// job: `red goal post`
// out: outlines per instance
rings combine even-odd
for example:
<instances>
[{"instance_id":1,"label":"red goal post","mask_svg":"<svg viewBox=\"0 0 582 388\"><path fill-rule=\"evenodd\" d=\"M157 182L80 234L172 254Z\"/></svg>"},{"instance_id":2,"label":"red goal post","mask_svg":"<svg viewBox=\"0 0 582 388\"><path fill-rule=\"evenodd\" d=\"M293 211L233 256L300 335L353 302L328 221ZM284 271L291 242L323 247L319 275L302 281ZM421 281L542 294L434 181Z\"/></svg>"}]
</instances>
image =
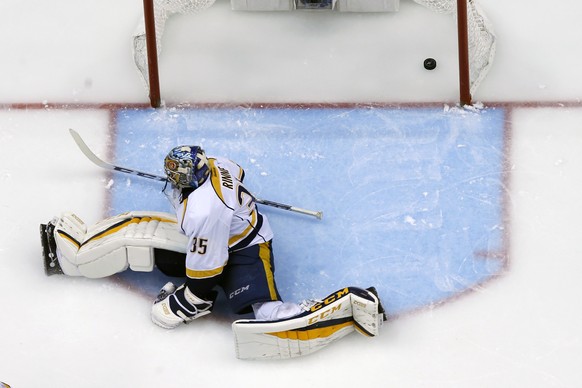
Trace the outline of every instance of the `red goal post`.
<instances>
[{"instance_id":1,"label":"red goal post","mask_svg":"<svg viewBox=\"0 0 582 388\"><path fill-rule=\"evenodd\" d=\"M478 6L475 0L412 0L435 12L455 15L457 22L459 77L459 100L462 105L471 105L473 94L487 74L492 64L495 54L496 38L492 27L483 11ZM161 98L158 65L158 56L161 51L161 43L166 21L172 14L196 13L204 10L214 4L215 0L143 0L144 17L133 36L133 53L136 66L149 93L150 105L156 108L161 106ZM370 0L253 0L260 4L275 3L279 4L278 9L312 8L312 5L306 6L306 4L323 3L329 3L329 9L341 10L340 5L351 1L356 4L360 1L364 2ZM374 0L375 4L386 3L395 3L397 8L399 0ZM231 0L233 9L237 9L240 0ZM392 6L384 8L390 11L394 10Z\"/></svg>"}]
</instances>

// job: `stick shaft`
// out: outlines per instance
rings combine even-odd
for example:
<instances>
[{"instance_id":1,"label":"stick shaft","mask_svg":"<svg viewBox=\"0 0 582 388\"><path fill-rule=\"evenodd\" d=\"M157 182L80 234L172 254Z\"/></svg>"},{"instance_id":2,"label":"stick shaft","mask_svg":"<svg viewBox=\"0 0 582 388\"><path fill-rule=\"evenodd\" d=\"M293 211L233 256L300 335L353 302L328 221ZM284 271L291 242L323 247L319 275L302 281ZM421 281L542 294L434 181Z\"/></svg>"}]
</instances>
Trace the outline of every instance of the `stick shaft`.
<instances>
[{"instance_id":1,"label":"stick shaft","mask_svg":"<svg viewBox=\"0 0 582 388\"><path fill-rule=\"evenodd\" d=\"M255 197L256 202L265 205L281 209L295 212L307 215L309 215L321 220L323 216L323 211L316 211L305 209L276 202L273 201L260 199Z\"/></svg>"},{"instance_id":2,"label":"stick shaft","mask_svg":"<svg viewBox=\"0 0 582 388\"><path fill-rule=\"evenodd\" d=\"M79 134L74 129L68 129L75 142L79 148L88 159L98 166L107 170L116 171L149 179L163 182L167 181L166 177L149 173L112 164L101 159L90 149ZM256 202L268 206L311 216L321 220L323 216L322 211L314 211L276 202L255 197Z\"/></svg>"}]
</instances>

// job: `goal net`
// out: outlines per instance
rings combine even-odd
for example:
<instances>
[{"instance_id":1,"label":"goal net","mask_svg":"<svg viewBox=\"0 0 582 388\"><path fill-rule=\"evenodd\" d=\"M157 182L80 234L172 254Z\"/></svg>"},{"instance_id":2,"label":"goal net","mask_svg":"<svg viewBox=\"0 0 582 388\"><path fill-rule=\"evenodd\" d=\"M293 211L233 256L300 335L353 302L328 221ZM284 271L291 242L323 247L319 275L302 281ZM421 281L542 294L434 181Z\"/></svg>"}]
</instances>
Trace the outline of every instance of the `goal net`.
<instances>
[{"instance_id":1,"label":"goal net","mask_svg":"<svg viewBox=\"0 0 582 388\"><path fill-rule=\"evenodd\" d=\"M489 71L494 59L496 40L493 29L486 16L474 0L412 0L436 13L451 14L451 19L458 22L459 54L460 100L462 104L470 104L472 96ZM174 14L198 13L213 5L216 0L144 0L144 15L133 36L133 53L134 61L145 86L149 93L151 105L158 108L161 100L160 93L157 60L162 50L162 41L166 21ZM334 11L363 12L383 12L398 11L398 0L231 0L232 10L263 10L326 9ZM463 52L467 56L463 61Z\"/></svg>"},{"instance_id":2,"label":"goal net","mask_svg":"<svg viewBox=\"0 0 582 388\"><path fill-rule=\"evenodd\" d=\"M469 58L468 68L469 94L473 95L482 81L486 76L493 62L496 46L496 38L491 24L484 13L480 8L475 0L466 0L466 40L467 47L459 47L459 50L467 49ZM453 14L458 22L460 14L457 10L458 0L412 0L416 3L422 5L431 10L438 13ZM458 31L460 41L465 31Z\"/></svg>"},{"instance_id":3,"label":"goal net","mask_svg":"<svg viewBox=\"0 0 582 388\"><path fill-rule=\"evenodd\" d=\"M215 0L144 0L144 16L141 20L136 29L133 36L132 49L135 64L150 97L150 102L153 107L159 107L160 103L160 96L158 78L157 58L160 54L162 49L162 39L166 22L171 15L180 14L196 13L204 10L214 4Z\"/></svg>"}]
</instances>

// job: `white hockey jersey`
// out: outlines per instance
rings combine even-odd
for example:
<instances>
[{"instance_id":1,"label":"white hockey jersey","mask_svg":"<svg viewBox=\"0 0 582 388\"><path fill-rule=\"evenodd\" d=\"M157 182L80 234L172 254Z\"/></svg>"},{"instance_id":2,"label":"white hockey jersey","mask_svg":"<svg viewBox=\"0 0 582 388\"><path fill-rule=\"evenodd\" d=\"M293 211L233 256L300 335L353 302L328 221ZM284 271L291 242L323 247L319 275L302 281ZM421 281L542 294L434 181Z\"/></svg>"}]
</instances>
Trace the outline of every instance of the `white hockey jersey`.
<instances>
[{"instance_id":1,"label":"white hockey jersey","mask_svg":"<svg viewBox=\"0 0 582 388\"><path fill-rule=\"evenodd\" d=\"M207 278L219 275L228 261L229 253L250 246L268 241L273 238L273 233L266 216L260 214L257 210L253 196L243 185L244 171L239 165L227 159L218 157L209 157L210 177L179 204L176 197L172 200L177 213L178 223L182 230L189 238L186 262L186 272L188 277L196 279Z\"/></svg>"}]
</instances>

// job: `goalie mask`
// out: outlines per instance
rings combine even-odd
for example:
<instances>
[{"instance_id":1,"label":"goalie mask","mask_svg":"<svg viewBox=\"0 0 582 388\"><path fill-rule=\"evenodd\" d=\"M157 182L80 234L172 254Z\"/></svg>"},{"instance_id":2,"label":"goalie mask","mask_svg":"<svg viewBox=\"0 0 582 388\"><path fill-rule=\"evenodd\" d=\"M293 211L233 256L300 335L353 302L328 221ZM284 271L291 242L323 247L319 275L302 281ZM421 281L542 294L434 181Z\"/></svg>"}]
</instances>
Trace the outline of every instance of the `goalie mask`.
<instances>
[{"instance_id":1,"label":"goalie mask","mask_svg":"<svg viewBox=\"0 0 582 388\"><path fill-rule=\"evenodd\" d=\"M204 151L198 146L179 146L172 149L165 158L164 163L164 169L169 182L175 187L179 189L191 188L196 189L206 181L210 173L208 161Z\"/></svg>"}]
</instances>

